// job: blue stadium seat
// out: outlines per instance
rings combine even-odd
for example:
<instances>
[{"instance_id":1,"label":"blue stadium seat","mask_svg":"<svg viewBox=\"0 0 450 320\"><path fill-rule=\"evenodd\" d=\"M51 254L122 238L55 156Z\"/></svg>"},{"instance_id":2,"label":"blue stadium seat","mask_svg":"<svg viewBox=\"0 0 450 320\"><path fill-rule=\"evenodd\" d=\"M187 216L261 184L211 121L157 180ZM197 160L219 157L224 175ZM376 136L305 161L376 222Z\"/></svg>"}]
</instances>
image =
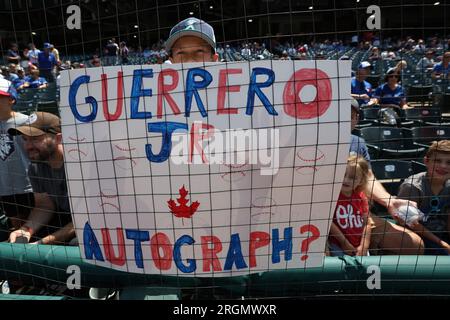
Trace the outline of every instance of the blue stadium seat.
<instances>
[{"instance_id":1,"label":"blue stadium seat","mask_svg":"<svg viewBox=\"0 0 450 320\"><path fill-rule=\"evenodd\" d=\"M383 185L388 192L393 195L397 195L400 184L408 177L414 174L419 172L426 171L426 166L417 162L413 161L391 160L376 160L371 162L372 170L375 176Z\"/></svg>"},{"instance_id":2,"label":"blue stadium seat","mask_svg":"<svg viewBox=\"0 0 450 320\"><path fill-rule=\"evenodd\" d=\"M402 126L405 127L428 126L437 126L441 124L442 120L442 116L440 108L426 107L421 108L404 109L405 118L402 122Z\"/></svg>"},{"instance_id":3,"label":"blue stadium seat","mask_svg":"<svg viewBox=\"0 0 450 320\"><path fill-rule=\"evenodd\" d=\"M450 139L450 126L446 125L441 126L415 127L410 129L412 139L414 144L420 146L428 147L431 143L433 141L445 140Z\"/></svg>"},{"instance_id":4,"label":"blue stadium seat","mask_svg":"<svg viewBox=\"0 0 450 320\"><path fill-rule=\"evenodd\" d=\"M411 157L422 153L425 151L425 147L414 144L408 134L404 129L392 127L369 127L360 129L360 136L365 139L371 155L374 159L389 158L394 158L398 159Z\"/></svg>"}]
</instances>

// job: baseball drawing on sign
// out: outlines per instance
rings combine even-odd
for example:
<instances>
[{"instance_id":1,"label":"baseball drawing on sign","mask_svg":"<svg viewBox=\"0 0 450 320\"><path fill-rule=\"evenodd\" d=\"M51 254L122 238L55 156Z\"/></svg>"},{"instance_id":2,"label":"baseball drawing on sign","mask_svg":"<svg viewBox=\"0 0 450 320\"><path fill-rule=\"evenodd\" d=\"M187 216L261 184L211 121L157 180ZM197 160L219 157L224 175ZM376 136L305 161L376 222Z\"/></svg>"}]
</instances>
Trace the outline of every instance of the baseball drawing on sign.
<instances>
[{"instance_id":1,"label":"baseball drawing on sign","mask_svg":"<svg viewBox=\"0 0 450 320\"><path fill-rule=\"evenodd\" d=\"M318 147L314 146L308 146L303 148L302 148L296 153L296 157L300 160L300 166L295 167L295 171L299 174L304 175L311 175L320 170L321 165L325 159L325 154Z\"/></svg>"},{"instance_id":2,"label":"baseball drawing on sign","mask_svg":"<svg viewBox=\"0 0 450 320\"><path fill-rule=\"evenodd\" d=\"M256 197L252 202L251 208L252 208L251 219L257 218L258 220L262 217L275 215L276 214L275 209L277 205L277 204L273 198L269 197Z\"/></svg>"},{"instance_id":3,"label":"baseball drawing on sign","mask_svg":"<svg viewBox=\"0 0 450 320\"><path fill-rule=\"evenodd\" d=\"M80 143L86 142L86 138L85 137L79 138L72 136L71 135L68 139L76 143L78 143L79 144L75 146L68 149L67 153L69 157L73 160L80 161L87 157L89 155L88 154L87 150L81 150L84 148L80 148Z\"/></svg>"},{"instance_id":4,"label":"baseball drawing on sign","mask_svg":"<svg viewBox=\"0 0 450 320\"><path fill-rule=\"evenodd\" d=\"M113 145L113 161L116 166L121 169L125 170L129 170L133 168L137 165L137 161L132 158L132 151L136 151L136 148L122 145L116 143L114 144Z\"/></svg>"},{"instance_id":5,"label":"baseball drawing on sign","mask_svg":"<svg viewBox=\"0 0 450 320\"><path fill-rule=\"evenodd\" d=\"M105 212L111 212L112 209L114 213L115 212L120 212L119 198L116 191L112 189L104 189L100 191L100 200L99 205L101 209Z\"/></svg>"},{"instance_id":6,"label":"baseball drawing on sign","mask_svg":"<svg viewBox=\"0 0 450 320\"><path fill-rule=\"evenodd\" d=\"M221 178L225 181L230 182L235 182L240 181L247 177L250 170L250 165L246 163L244 164L221 164L220 166Z\"/></svg>"}]
</instances>

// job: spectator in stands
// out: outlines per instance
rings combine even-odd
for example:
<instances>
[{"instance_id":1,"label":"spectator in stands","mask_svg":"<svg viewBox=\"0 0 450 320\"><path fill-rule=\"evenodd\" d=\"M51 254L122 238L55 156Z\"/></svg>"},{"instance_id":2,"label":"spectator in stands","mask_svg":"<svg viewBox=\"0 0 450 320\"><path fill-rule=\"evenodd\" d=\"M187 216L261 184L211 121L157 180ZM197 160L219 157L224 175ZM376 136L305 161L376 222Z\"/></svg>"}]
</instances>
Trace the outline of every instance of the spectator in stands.
<instances>
[{"instance_id":1,"label":"spectator in stands","mask_svg":"<svg viewBox=\"0 0 450 320\"><path fill-rule=\"evenodd\" d=\"M128 48L126 45L126 42L122 41L120 44L119 52L121 59L121 64L127 64L128 62L129 49Z\"/></svg>"},{"instance_id":2,"label":"spectator in stands","mask_svg":"<svg viewBox=\"0 0 450 320\"><path fill-rule=\"evenodd\" d=\"M54 69L57 64L57 61L55 57L50 51L51 47L50 43L44 43L43 47L43 51L38 54L38 64L40 75L44 78L49 82L54 82L55 78L53 73Z\"/></svg>"},{"instance_id":3,"label":"spectator in stands","mask_svg":"<svg viewBox=\"0 0 450 320\"><path fill-rule=\"evenodd\" d=\"M432 74L432 78L435 79L450 79L450 51L448 51L444 53L442 61L434 66Z\"/></svg>"},{"instance_id":4,"label":"spectator in stands","mask_svg":"<svg viewBox=\"0 0 450 320\"><path fill-rule=\"evenodd\" d=\"M422 54L425 52L426 48L425 44L423 39L419 39L417 45L413 47L413 52L417 53Z\"/></svg>"},{"instance_id":5,"label":"spectator in stands","mask_svg":"<svg viewBox=\"0 0 450 320\"><path fill-rule=\"evenodd\" d=\"M427 73L432 71L435 63L433 58L434 54L434 51L432 50L427 50L424 57L421 58L418 62L416 66L416 71L422 74Z\"/></svg>"},{"instance_id":6,"label":"spectator in stands","mask_svg":"<svg viewBox=\"0 0 450 320\"><path fill-rule=\"evenodd\" d=\"M10 78L6 79L12 82L13 82L18 78L17 71L17 65L13 63L11 63L8 65L9 77Z\"/></svg>"},{"instance_id":7,"label":"spectator in stands","mask_svg":"<svg viewBox=\"0 0 450 320\"><path fill-rule=\"evenodd\" d=\"M53 44L50 44L50 53L52 53L54 55L58 65L59 64L61 63L60 58L59 51L55 48Z\"/></svg>"},{"instance_id":8,"label":"spectator in stands","mask_svg":"<svg viewBox=\"0 0 450 320\"><path fill-rule=\"evenodd\" d=\"M402 60L398 62L394 68L396 72L396 73L400 74L404 71L402 70L406 70L408 65L406 64L408 63L404 60Z\"/></svg>"},{"instance_id":9,"label":"spectator in stands","mask_svg":"<svg viewBox=\"0 0 450 320\"><path fill-rule=\"evenodd\" d=\"M8 81L9 75L9 71L7 67L5 66L0 66L0 71L2 80L3 79L7 79Z\"/></svg>"},{"instance_id":10,"label":"spectator in stands","mask_svg":"<svg viewBox=\"0 0 450 320\"><path fill-rule=\"evenodd\" d=\"M40 78L40 74L39 70L32 70L29 76L25 78L25 81L30 85L27 85L31 88L38 89L43 89L47 87L48 85L48 83L45 78L41 77Z\"/></svg>"},{"instance_id":11,"label":"spectator in stands","mask_svg":"<svg viewBox=\"0 0 450 320\"><path fill-rule=\"evenodd\" d=\"M371 52L368 58L370 60L377 60L381 58L381 56L380 51L378 47L372 47Z\"/></svg>"},{"instance_id":12,"label":"spectator in stands","mask_svg":"<svg viewBox=\"0 0 450 320\"><path fill-rule=\"evenodd\" d=\"M115 41L114 37L113 39L108 40L105 50L106 52L106 59L105 64L108 66L113 66L117 64L117 60L119 52L119 47Z\"/></svg>"},{"instance_id":13,"label":"spectator in stands","mask_svg":"<svg viewBox=\"0 0 450 320\"><path fill-rule=\"evenodd\" d=\"M284 50L281 55L280 60L291 60L291 58L289 56L288 52L285 50Z\"/></svg>"},{"instance_id":14,"label":"spectator in stands","mask_svg":"<svg viewBox=\"0 0 450 320\"><path fill-rule=\"evenodd\" d=\"M25 150L31 162L28 173L34 191L35 204L27 220L21 227L10 234L9 241L13 243L20 237L27 242L34 241L41 244L56 244L67 243L75 237L75 231L71 220L64 166L61 126L59 117L47 112L37 112L31 115L27 123L14 129L9 129L8 133L14 136L19 134L24 142Z\"/></svg>"},{"instance_id":15,"label":"spectator in stands","mask_svg":"<svg viewBox=\"0 0 450 320\"><path fill-rule=\"evenodd\" d=\"M101 61L99 57L98 56L94 56L91 62L92 66L95 67L100 67L101 65Z\"/></svg>"},{"instance_id":16,"label":"spectator in stands","mask_svg":"<svg viewBox=\"0 0 450 320\"><path fill-rule=\"evenodd\" d=\"M394 68L396 73L399 75L399 82L403 83L404 76L408 66L406 61L404 60L400 60L395 66Z\"/></svg>"},{"instance_id":17,"label":"spectator in stands","mask_svg":"<svg viewBox=\"0 0 450 320\"><path fill-rule=\"evenodd\" d=\"M216 47L216 42L213 28L207 23L197 18L191 17L180 22L171 29L169 36L166 42L166 47L169 53L169 62L174 63L201 62L213 62L218 60L218 55L215 51Z\"/></svg>"},{"instance_id":18,"label":"spectator in stands","mask_svg":"<svg viewBox=\"0 0 450 320\"><path fill-rule=\"evenodd\" d=\"M416 201L420 210L425 214L425 218L420 222L410 227L423 238L425 245L425 254L437 255L439 254L450 255L450 221L449 217L450 211L450 140L443 140L441 141L434 141L429 148L424 159L427 171L416 174L411 176L404 181L400 187L398 196Z\"/></svg>"},{"instance_id":19,"label":"spectator in stands","mask_svg":"<svg viewBox=\"0 0 450 320\"><path fill-rule=\"evenodd\" d=\"M251 54L252 54L250 49L247 43L246 43L242 49L241 51L241 55L244 59L249 60L251 56Z\"/></svg>"},{"instance_id":20,"label":"spectator in stands","mask_svg":"<svg viewBox=\"0 0 450 320\"><path fill-rule=\"evenodd\" d=\"M373 95L373 99L374 103L379 104L383 107L399 107L405 109L411 108L407 103L405 93L403 87L399 83L399 74L396 68L390 68L387 72L384 81L386 82L378 87L375 91Z\"/></svg>"},{"instance_id":21,"label":"spectator in stands","mask_svg":"<svg viewBox=\"0 0 450 320\"><path fill-rule=\"evenodd\" d=\"M369 172L368 162L361 156L351 155L347 161L347 166L339 197L337 202L332 224L331 225L329 237L329 249L332 256L342 256L345 254L353 256L367 256L370 245L370 241L372 226L372 220L370 216L368 199L364 193L368 182Z\"/></svg>"},{"instance_id":22,"label":"spectator in stands","mask_svg":"<svg viewBox=\"0 0 450 320\"><path fill-rule=\"evenodd\" d=\"M29 49L27 48L25 48L22 53L22 59L21 61L19 66L23 68L28 68L30 62L29 61Z\"/></svg>"},{"instance_id":23,"label":"spectator in stands","mask_svg":"<svg viewBox=\"0 0 450 320\"><path fill-rule=\"evenodd\" d=\"M383 253L398 254L423 254L423 242L419 236L410 230L406 228L376 216L372 216L372 222L371 249L374 253L381 250ZM351 134L350 155L360 155L368 162L369 168L369 175L366 190L366 194L369 199L375 201L387 209L392 218L398 221L402 224L405 224L396 214L398 208L404 205L408 205L417 206L415 202L393 197L386 191L382 184L378 181L374 175L370 165L370 156L365 142L362 138ZM353 130L357 125L359 117L359 103L354 99L351 100L351 129Z\"/></svg>"},{"instance_id":24,"label":"spectator in stands","mask_svg":"<svg viewBox=\"0 0 450 320\"><path fill-rule=\"evenodd\" d=\"M13 110L13 106L17 99L17 94L11 82L5 79L0 79L0 186L0 241L4 241L8 239L10 229L15 228L19 228L30 212L30 208L34 206L34 199L31 185L27 174L27 170L29 162L23 148L23 142L20 138L9 135L8 130L17 126L25 125L29 117Z\"/></svg>"},{"instance_id":25,"label":"spectator in stands","mask_svg":"<svg viewBox=\"0 0 450 320\"><path fill-rule=\"evenodd\" d=\"M7 52L7 62L15 64L20 64L21 59L20 54L18 50L18 46L16 43L12 43L9 50Z\"/></svg>"},{"instance_id":26,"label":"spectator in stands","mask_svg":"<svg viewBox=\"0 0 450 320\"><path fill-rule=\"evenodd\" d=\"M18 67L17 69L17 73L18 77L13 83L14 86L17 91L19 91L29 86L29 84L26 80L24 69L22 67Z\"/></svg>"},{"instance_id":27,"label":"spectator in stands","mask_svg":"<svg viewBox=\"0 0 450 320\"><path fill-rule=\"evenodd\" d=\"M36 47L34 43L30 43L29 45L28 58L30 63L37 66L38 64L38 56L41 51L38 49Z\"/></svg>"},{"instance_id":28,"label":"spectator in stands","mask_svg":"<svg viewBox=\"0 0 450 320\"><path fill-rule=\"evenodd\" d=\"M368 61L364 61L359 64L355 77L352 78L351 83L351 96L358 101L359 105L363 105L367 104L370 105L374 103L371 100L372 91L372 87L370 83L365 80L369 74L369 72L371 65Z\"/></svg>"}]
</instances>

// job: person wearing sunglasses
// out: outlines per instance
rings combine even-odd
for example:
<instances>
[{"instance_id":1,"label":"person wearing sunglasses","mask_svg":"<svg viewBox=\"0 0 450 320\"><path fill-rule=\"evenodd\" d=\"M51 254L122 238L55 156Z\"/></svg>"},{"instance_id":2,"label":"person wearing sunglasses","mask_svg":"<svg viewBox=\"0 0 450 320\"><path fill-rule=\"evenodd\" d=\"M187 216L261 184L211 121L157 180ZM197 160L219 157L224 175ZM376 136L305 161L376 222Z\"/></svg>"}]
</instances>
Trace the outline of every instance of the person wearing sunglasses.
<instances>
[{"instance_id":1,"label":"person wearing sunglasses","mask_svg":"<svg viewBox=\"0 0 450 320\"><path fill-rule=\"evenodd\" d=\"M435 79L450 79L450 51L448 51L444 53L442 61L434 66L432 74L432 78Z\"/></svg>"},{"instance_id":2,"label":"person wearing sunglasses","mask_svg":"<svg viewBox=\"0 0 450 320\"><path fill-rule=\"evenodd\" d=\"M426 172L422 172L411 176L404 181L400 187L398 197L411 200L417 202L418 209L424 213L424 220L410 228L423 238L425 246L425 254L438 255L450 255L450 219L447 218L450 213L450 140L433 141L425 156L424 161L427 168Z\"/></svg>"},{"instance_id":3,"label":"person wearing sunglasses","mask_svg":"<svg viewBox=\"0 0 450 320\"><path fill-rule=\"evenodd\" d=\"M403 88L399 83L399 74L396 68L390 68L387 72L383 84L376 89L373 95L375 105L378 104L382 107L390 107L407 109L411 107L407 104L406 99L405 92Z\"/></svg>"}]
</instances>

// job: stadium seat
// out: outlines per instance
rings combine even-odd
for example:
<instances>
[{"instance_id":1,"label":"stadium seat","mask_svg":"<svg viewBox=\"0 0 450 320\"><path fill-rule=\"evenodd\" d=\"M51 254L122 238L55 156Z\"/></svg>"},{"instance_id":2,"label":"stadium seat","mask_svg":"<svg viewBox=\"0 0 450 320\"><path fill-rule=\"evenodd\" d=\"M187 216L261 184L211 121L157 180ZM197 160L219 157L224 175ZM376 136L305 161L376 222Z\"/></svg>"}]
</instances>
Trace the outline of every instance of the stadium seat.
<instances>
[{"instance_id":1,"label":"stadium seat","mask_svg":"<svg viewBox=\"0 0 450 320\"><path fill-rule=\"evenodd\" d=\"M34 111L35 111L35 105L33 100L27 100L19 99L14 106L14 108L13 108L15 111L23 113L28 114Z\"/></svg>"},{"instance_id":2,"label":"stadium seat","mask_svg":"<svg viewBox=\"0 0 450 320\"><path fill-rule=\"evenodd\" d=\"M378 124L378 113L380 109L379 107L366 107L368 108L364 108L360 109L360 118L356 127L359 128L367 127Z\"/></svg>"},{"instance_id":3,"label":"stadium seat","mask_svg":"<svg viewBox=\"0 0 450 320\"><path fill-rule=\"evenodd\" d=\"M365 139L371 155L373 159L380 159L381 157L394 158L402 158L423 153L425 151L425 147L414 144L408 136L405 136L403 129L390 127L369 127L365 128L360 128L360 136Z\"/></svg>"},{"instance_id":4,"label":"stadium seat","mask_svg":"<svg viewBox=\"0 0 450 320\"><path fill-rule=\"evenodd\" d=\"M26 89L22 89L19 93L18 100L33 100L33 98L35 98L38 89L28 88L24 88Z\"/></svg>"},{"instance_id":5,"label":"stadium seat","mask_svg":"<svg viewBox=\"0 0 450 320\"><path fill-rule=\"evenodd\" d=\"M37 111L47 112L52 113L58 116L60 116L57 103L56 101L39 101L37 104Z\"/></svg>"},{"instance_id":6,"label":"stadium seat","mask_svg":"<svg viewBox=\"0 0 450 320\"><path fill-rule=\"evenodd\" d=\"M420 146L428 147L432 141L450 139L450 126L429 126L427 127L415 127L410 129L412 137L413 143Z\"/></svg>"},{"instance_id":7,"label":"stadium seat","mask_svg":"<svg viewBox=\"0 0 450 320\"><path fill-rule=\"evenodd\" d=\"M431 85L414 84L409 87L407 99L410 103L411 102L421 103L422 105L431 103L431 94L433 91L433 86Z\"/></svg>"},{"instance_id":8,"label":"stadium seat","mask_svg":"<svg viewBox=\"0 0 450 320\"><path fill-rule=\"evenodd\" d=\"M414 174L413 166L411 161L391 160L377 160L371 162L372 171L379 182L381 182L386 189L390 194L396 195L398 191L398 188L404 179Z\"/></svg>"},{"instance_id":9,"label":"stadium seat","mask_svg":"<svg viewBox=\"0 0 450 320\"><path fill-rule=\"evenodd\" d=\"M402 122L402 127L411 127L428 125L429 126L436 126L440 125L442 121L442 117L441 112L439 108L429 108L425 107L423 108L418 108L406 109L404 110L405 118Z\"/></svg>"}]
</instances>

